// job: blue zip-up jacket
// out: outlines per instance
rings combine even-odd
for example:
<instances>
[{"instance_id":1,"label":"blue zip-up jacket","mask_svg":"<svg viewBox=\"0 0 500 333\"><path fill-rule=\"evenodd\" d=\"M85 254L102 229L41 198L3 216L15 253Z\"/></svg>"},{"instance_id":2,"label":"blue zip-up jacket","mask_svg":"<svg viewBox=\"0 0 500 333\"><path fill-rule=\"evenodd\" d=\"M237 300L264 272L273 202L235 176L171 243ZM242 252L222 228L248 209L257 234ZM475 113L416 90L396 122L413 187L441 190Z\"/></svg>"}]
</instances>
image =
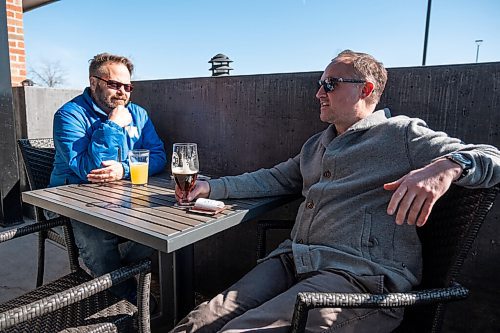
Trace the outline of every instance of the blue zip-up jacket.
<instances>
[{"instance_id":1,"label":"blue zip-up jacket","mask_svg":"<svg viewBox=\"0 0 500 333\"><path fill-rule=\"evenodd\" d=\"M153 175L164 170L166 163L166 156L163 143L157 134L153 125L145 109L133 103L128 103L127 108L132 117L132 123L124 128L109 120L107 114L98 107L93 101L90 94L90 89L86 88L83 93L65 104L54 114L53 135L56 152L53 170L51 176L50 187L66 184L87 183L87 175L92 169L102 168L101 162L107 160L114 160L121 161L123 166L125 179L130 179L128 160L128 151L132 149L149 149L150 153L149 168L149 174Z\"/></svg>"}]
</instances>

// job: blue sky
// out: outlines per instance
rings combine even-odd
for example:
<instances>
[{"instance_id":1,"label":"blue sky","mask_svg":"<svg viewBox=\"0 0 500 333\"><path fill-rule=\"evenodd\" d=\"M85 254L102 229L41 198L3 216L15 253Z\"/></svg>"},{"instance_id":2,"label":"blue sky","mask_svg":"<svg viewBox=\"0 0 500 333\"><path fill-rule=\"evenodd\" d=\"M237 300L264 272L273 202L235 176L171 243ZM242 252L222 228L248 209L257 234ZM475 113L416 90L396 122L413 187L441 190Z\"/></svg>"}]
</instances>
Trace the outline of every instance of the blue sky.
<instances>
[{"instance_id":1,"label":"blue sky","mask_svg":"<svg viewBox=\"0 0 500 333\"><path fill-rule=\"evenodd\" d=\"M427 0L363 0L351 1L329 0L155 0L62 0L24 14L25 41L28 67L38 68L47 62L59 62L66 74L65 88L82 88L88 84L88 59L104 51L129 56L137 67L132 80L166 79L210 76L208 60L217 53L224 53L233 60L231 75L295 72L322 71L331 59L340 51L347 48L372 54L388 67L420 66L422 61ZM483 39L479 52L479 62L500 61L500 0L433 0L426 65L473 63L476 57L476 39Z\"/></svg>"}]
</instances>

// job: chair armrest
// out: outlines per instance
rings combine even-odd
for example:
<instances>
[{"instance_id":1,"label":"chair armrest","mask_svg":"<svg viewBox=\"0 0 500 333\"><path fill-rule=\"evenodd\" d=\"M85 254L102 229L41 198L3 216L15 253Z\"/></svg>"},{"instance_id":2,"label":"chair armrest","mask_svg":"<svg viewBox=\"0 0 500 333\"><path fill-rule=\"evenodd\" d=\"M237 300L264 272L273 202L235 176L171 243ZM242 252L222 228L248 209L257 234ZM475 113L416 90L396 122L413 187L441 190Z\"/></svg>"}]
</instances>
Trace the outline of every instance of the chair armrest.
<instances>
[{"instance_id":1,"label":"chair armrest","mask_svg":"<svg viewBox=\"0 0 500 333\"><path fill-rule=\"evenodd\" d=\"M292 327L291 332L304 332L307 320L308 313L309 309L318 308L383 308L402 307L414 305L421 305L454 301L466 298L470 290L453 281L452 286L445 288L423 290L400 293L375 294L365 293L325 293L303 292L298 292L292 322Z\"/></svg>"},{"instance_id":2,"label":"chair armrest","mask_svg":"<svg viewBox=\"0 0 500 333\"><path fill-rule=\"evenodd\" d=\"M0 331L39 316L58 310L68 305L73 304L107 289L128 279L139 274L139 288L137 298L138 305L139 325L141 332L150 333L149 320L149 294L151 262L148 260L144 260L138 263L120 268L112 272L108 273L89 281L37 301L0 313Z\"/></svg>"},{"instance_id":3,"label":"chair armrest","mask_svg":"<svg viewBox=\"0 0 500 333\"><path fill-rule=\"evenodd\" d=\"M48 230L55 227L64 225L70 222L67 217L60 216L60 217L45 221L28 225L18 228L11 229L0 233L0 243L16 238L22 237L23 236L41 231Z\"/></svg>"},{"instance_id":4,"label":"chair armrest","mask_svg":"<svg viewBox=\"0 0 500 333\"><path fill-rule=\"evenodd\" d=\"M83 327L71 328L65 329L57 333L118 333L118 329L117 329L116 325L115 325L111 323L100 323L98 324L94 324Z\"/></svg>"}]
</instances>

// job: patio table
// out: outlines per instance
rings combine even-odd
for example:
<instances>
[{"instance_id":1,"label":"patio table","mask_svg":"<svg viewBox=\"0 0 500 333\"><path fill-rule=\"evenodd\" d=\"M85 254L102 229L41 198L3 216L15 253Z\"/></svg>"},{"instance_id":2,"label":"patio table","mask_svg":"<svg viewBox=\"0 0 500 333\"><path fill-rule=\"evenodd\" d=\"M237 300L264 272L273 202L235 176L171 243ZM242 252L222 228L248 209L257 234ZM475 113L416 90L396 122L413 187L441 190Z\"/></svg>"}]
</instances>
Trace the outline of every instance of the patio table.
<instances>
[{"instance_id":1,"label":"patio table","mask_svg":"<svg viewBox=\"0 0 500 333\"><path fill-rule=\"evenodd\" d=\"M159 251L161 306L158 316L152 318L153 326L171 326L179 320L194 306L193 273L193 243L223 231L242 222L253 219L268 211L291 201L297 198L290 196L229 200L225 200L227 209L213 217L192 213L175 206L174 182L168 174L149 178L148 186L134 186L127 180L95 184L74 184L23 192L22 197L24 202L46 209L151 247Z\"/></svg>"}]
</instances>

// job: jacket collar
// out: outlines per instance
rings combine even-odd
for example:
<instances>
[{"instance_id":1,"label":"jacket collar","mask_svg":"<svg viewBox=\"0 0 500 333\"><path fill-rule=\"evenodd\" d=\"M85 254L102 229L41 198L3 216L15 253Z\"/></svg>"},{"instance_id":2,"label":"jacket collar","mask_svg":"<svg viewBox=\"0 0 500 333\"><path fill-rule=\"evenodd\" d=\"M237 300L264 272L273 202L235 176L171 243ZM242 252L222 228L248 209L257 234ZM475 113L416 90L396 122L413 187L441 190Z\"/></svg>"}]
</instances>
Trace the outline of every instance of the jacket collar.
<instances>
[{"instance_id":1,"label":"jacket collar","mask_svg":"<svg viewBox=\"0 0 500 333\"><path fill-rule=\"evenodd\" d=\"M382 110L378 110L373 112L372 114L365 118L360 120L354 124L349 128L348 128L346 132L350 132L355 131L368 129L376 125L378 125L384 122L388 119L387 115L389 111L388 109L384 109Z\"/></svg>"},{"instance_id":2,"label":"jacket collar","mask_svg":"<svg viewBox=\"0 0 500 333\"><path fill-rule=\"evenodd\" d=\"M91 96L90 89L88 86L84 91L83 93L83 97L85 101L98 116L102 118L102 117L106 118L109 116L100 108L99 108L92 98Z\"/></svg>"},{"instance_id":3,"label":"jacket collar","mask_svg":"<svg viewBox=\"0 0 500 333\"><path fill-rule=\"evenodd\" d=\"M354 131L365 130L382 123L386 121L390 115L390 110L387 108L375 111L372 114L365 118L360 120L347 129L346 133L352 132ZM323 133L321 137L321 142L325 147L329 145L332 140L337 136L337 132L334 125L332 123Z\"/></svg>"}]
</instances>

